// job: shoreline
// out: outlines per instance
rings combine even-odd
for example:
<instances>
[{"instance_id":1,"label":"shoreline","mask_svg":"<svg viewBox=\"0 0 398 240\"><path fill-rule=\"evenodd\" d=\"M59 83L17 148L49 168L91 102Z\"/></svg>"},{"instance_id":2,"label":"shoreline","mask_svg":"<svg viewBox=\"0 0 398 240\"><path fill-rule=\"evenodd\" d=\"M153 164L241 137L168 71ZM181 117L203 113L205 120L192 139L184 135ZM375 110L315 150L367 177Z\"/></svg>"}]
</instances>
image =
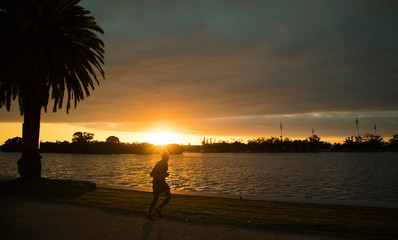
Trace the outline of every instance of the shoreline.
<instances>
[{"instance_id":1,"label":"shoreline","mask_svg":"<svg viewBox=\"0 0 398 240\"><path fill-rule=\"evenodd\" d=\"M398 209L398 203L392 202L375 202L356 200L346 200L324 199L295 198L271 197L266 197L245 195L241 195L242 199L247 200L261 201L270 202L293 203L315 204L328 205L343 206L362 207L366 207L389 208ZM227 199L239 199L240 195L218 193L196 192L187 191L171 190L171 193L179 195L190 196L209 197ZM152 192L152 188L142 188L119 185L103 184L96 184L97 188L111 189L144 192ZM17 179L17 177L0 175L0 180L13 180ZM66 179L64 180L81 181L76 179Z\"/></svg>"},{"instance_id":2,"label":"shoreline","mask_svg":"<svg viewBox=\"0 0 398 240\"><path fill-rule=\"evenodd\" d=\"M315 204L343 206L364 207L392 208L398 209L398 203L390 202L372 202L356 200L345 200L323 199L315 199L285 198L274 198L270 197L266 198L259 196L241 195L242 199L246 200L263 201L270 202L293 203ZM189 196L210 197L228 199L240 199L238 195L218 193L195 192L185 191L171 190L172 195L173 194ZM97 184L97 188L114 189L131 191L148 192L152 192L152 189L148 188L140 188L125 186L117 185Z\"/></svg>"}]
</instances>

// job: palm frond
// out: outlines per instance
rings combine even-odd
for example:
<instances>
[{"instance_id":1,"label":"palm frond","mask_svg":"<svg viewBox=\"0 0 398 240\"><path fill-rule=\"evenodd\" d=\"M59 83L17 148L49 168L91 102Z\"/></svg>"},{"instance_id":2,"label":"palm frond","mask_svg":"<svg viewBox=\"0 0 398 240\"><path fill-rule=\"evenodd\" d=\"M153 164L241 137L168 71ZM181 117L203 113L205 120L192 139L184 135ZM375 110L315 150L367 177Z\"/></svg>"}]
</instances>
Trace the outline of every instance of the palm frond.
<instances>
[{"instance_id":1,"label":"palm frond","mask_svg":"<svg viewBox=\"0 0 398 240\"><path fill-rule=\"evenodd\" d=\"M100 83L97 72L105 79L104 66L104 44L97 34L104 34L89 11L78 5L81 0L1 0L0 5L0 52L0 107L5 106L9 111L12 101L18 99L20 111L24 114L25 103L33 96L39 96L41 105L46 111L50 98L54 102L53 112L63 107L65 92L67 93L66 104L66 111L69 112L73 100L75 108L78 102L89 96L91 91L95 89L95 85ZM40 94L31 94L36 91Z\"/></svg>"}]
</instances>

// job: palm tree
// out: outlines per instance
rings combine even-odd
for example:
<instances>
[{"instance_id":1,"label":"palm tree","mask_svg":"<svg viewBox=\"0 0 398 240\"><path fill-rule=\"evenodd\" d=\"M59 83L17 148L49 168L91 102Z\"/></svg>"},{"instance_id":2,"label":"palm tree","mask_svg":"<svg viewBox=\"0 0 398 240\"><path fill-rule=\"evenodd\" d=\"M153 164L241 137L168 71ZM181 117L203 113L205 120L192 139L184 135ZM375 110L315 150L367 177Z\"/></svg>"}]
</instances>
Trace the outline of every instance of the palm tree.
<instances>
[{"instance_id":1,"label":"palm tree","mask_svg":"<svg viewBox=\"0 0 398 240\"><path fill-rule=\"evenodd\" d=\"M90 95L90 90L94 90L94 84L99 82L97 76L98 72L104 79L104 72L102 68L104 56L104 44L95 33L103 33L103 31L97 24L89 11L78 5L81 0L0 0L0 107L5 106L9 112L13 100L18 99L20 113L24 117L23 130L23 143L22 156L18 161L18 170L22 179L30 179L41 178L41 157L39 153L39 135L41 110L47 111L50 96L54 104L53 111L62 108L65 91L67 94L66 110L68 114L73 100L75 108L79 101Z\"/></svg>"}]
</instances>

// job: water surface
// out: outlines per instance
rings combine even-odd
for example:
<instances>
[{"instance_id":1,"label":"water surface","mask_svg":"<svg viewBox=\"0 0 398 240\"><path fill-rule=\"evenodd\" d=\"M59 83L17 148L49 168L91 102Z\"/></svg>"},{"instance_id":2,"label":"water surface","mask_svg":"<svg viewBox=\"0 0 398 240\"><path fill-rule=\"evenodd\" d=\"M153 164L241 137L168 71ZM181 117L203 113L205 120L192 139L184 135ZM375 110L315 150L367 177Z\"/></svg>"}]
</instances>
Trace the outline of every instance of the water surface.
<instances>
[{"instance_id":1,"label":"water surface","mask_svg":"<svg viewBox=\"0 0 398 240\"><path fill-rule=\"evenodd\" d=\"M257 154L235 153L185 153L181 155L172 155L169 164L170 175L167 180L173 190L198 193L206 193L223 194L230 196L263 199L345 200L358 201L370 203L398 203L398 153L390 152L381 153L265 153ZM132 154L108 155L58 154L43 153L43 177L64 179L87 180L100 184L151 189L151 180L149 173L159 159L158 155L136 155ZM21 153L0 153L0 175L11 176L18 176L16 163Z\"/></svg>"}]
</instances>

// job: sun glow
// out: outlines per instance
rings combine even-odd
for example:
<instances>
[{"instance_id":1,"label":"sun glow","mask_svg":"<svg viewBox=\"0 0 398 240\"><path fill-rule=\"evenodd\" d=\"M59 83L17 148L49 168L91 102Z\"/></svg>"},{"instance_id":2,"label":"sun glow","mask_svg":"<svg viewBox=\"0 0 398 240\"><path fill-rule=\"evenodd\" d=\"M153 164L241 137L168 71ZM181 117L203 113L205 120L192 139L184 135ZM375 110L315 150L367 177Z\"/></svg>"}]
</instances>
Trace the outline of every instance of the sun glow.
<instances>
[{"instance_id":1,"label":"sun glow","mask_svg":"<svg viewBox=\"0 0 398 240\"><path fill-rule=\"evenodd\" d=\"M183 141L181 138L174 134L168 133L152 133L144 137L144 142L153 143L151 144L158 145L174 144L179 144L183 142Z\"/></svg>"}]
</instances>

